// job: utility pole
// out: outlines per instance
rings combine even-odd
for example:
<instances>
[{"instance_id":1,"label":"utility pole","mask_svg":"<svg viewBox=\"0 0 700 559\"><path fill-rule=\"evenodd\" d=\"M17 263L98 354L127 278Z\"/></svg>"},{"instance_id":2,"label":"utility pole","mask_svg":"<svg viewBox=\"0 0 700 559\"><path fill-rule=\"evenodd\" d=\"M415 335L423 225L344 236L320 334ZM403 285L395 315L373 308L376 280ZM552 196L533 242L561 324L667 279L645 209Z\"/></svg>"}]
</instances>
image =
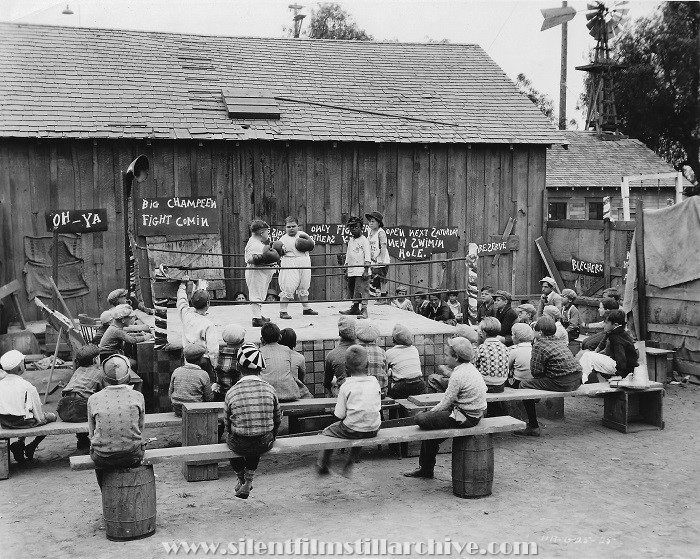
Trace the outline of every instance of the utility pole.
<instances>
[{"instance_id":1,"label":"utility pole","mask_svg":"<svg viewBox=\"0 0 700 559\"><path fill-rule=\"evenodd\" d=\"M294 30L294 38L299 38L303 19L307 16L299 13L304 6L299 5L295 3L287 7L294 12L293 20Z\"/></svg>"},{"instance_id":2,"label":"utility pole","mask_svg":"<svg viewBox=\"0 0 700 559\"><path fill-rule=\"evenodd\" d=\"M568 32L568 24L565 20L561 25L562 28L561 33L561 60L560 83L559 114L559 130L566 130L567 126L566 106L567 88L567 54ZM568 3L564 0L562 3L562 8L566 8Z\"/></svg>"}]
</instances>

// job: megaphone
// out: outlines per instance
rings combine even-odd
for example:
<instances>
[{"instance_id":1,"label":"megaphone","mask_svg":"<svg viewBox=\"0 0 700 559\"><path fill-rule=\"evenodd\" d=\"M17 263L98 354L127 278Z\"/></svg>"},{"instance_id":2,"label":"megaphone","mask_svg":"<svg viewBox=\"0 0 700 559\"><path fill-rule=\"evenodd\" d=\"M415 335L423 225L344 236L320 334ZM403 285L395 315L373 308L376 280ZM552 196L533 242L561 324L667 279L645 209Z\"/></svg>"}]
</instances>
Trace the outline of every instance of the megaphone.
<instances>
[{"instance_id":1,"label":"megaphone","mask_svg":"<svg viewBox=\"0 0 700 559\"><path fill-rule=\"evenodd\" d=\"M143 182L148 176L150 166L148 158L142 154L132 161L127 170L124 176L124 183L127 199L131 194L131 186L134 179L139 183Z\"/></svg>"}]
</instances>

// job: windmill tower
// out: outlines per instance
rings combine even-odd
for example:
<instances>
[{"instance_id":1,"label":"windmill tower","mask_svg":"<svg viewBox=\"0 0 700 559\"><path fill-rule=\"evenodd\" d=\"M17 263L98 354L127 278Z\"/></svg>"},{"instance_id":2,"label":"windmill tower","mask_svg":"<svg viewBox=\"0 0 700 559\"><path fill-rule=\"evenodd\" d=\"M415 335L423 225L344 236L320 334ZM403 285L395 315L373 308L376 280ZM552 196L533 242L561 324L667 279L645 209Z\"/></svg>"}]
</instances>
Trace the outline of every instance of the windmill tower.
<instances>
[{"instance_id":1,"label":"windmill tower","mask_svg":"<svg viewBox=\"0 0 700 559\"><path fill-rule=\"evenodd\" d=\"M615 71L626 66L616 63L611 57L609 41L618 34L621 22L629 10L625 6L628 1L616 2L610 9L601 2L588 4L587 21L587 27L591 36L596 40L593 62L575 69L589 72L591 77L588 95L588 103L585 129L595 129L597 133L619 134L619 123L616 110L613 84Z\"/></svg>"},{"instance_id":2,"label":"windmill tower","mask_svg":"<svg viewBox=\"0 0 700 559\"><path fill-rule=\"evenodd\" d=\"M613 77L615 70L626 67L615 62L611 57L609 41L618 34L622 22L629 10L626 6L629 1L623 0L613 4L611 9L599 1L588 4L586 14L588 32L596 41L594 52L594 61L588 64L575 69L589 72L591 76L585 129L593 129L602 134L619 134L613 87ZM563 2L562 8L541 9L544 19L541 31L559 25L563 26L562 43L562 90L565 86L565 73L566 41L564 27L576 14L576 10Z\"/></svg>"}]
</instances>

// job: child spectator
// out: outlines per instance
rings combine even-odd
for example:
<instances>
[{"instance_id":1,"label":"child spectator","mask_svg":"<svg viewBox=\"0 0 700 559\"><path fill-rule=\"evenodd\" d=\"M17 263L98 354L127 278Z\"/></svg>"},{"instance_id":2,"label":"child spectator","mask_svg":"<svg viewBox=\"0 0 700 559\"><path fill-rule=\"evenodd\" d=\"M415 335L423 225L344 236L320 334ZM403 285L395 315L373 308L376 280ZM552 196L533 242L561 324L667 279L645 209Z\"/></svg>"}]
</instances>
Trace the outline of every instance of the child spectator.
<instances>
[{"instance_id":1,"label":"child spectator","mask_svg":"<svg viewBox=\"0 0 700 559\"><path fill-rule=\"evenodd\" d=\"M233 299L234 303L244 303L248 302L247 296L246 296L245 292L241 291L239 291L234 294Z\"/></svg>"},{"instance_id":2,"label":"child spectator","mask_svg":"<svg viewBox=\"0 0 700 559\"><path fill-rule=\"evenodd\" d=\"M133 293L130 294L126 289L122 288L111 291L108 297L108 303L113 308L122 304L126 304L147 314L153 315L155 311L146 307L143 303L138 301ZM134 323L126 328L126 332L146 332L150 331L150 327L139 319L139 318L135 316Z\"/></svg>"},{"instance_id":3,"label":"child spectator","mask_svg":"<svg viewBox=\"0 0 700 559\"><path fill-rule=\"evenodd\" d=\"M364 215L368 222L369 228L368 239L370 246L372 273L372 278L369 287L369 292L372 297L386 297L388 293L386 288L387 282L386 277L390 260L387 245L387 237L384 229L383 216L378 210ZM389 304L389 299L379 299L375 304Z\"/></svg>"},{"instance_id":4,"label":"child spectator","mask_svg":"<svg viewBox=\"0 0 700 559\"><path fill-rule=\"evenodd\" d=\"M269 322L269 318L262 316L262 307L261 302L267 299L269 285L275 271L265 257L264 253L270 250L269 244L269 225L264 221L255 218L250 225L251 236L247 242L245 249L245 259L247 267L245 273L246 283L248 288L251 311L253 315L252 322L252 327L261 327L264 323Z\"/></svg>"},{"instance_id":5,"label":"child spectator","mask_svg":"<svg viewBox=\"0 0 700 559\"><path fill-rule=\"evenodd\" d=\"M423 306L421 312L422 316L435 321L446 323L455 324L455 319L448 305L442 301L440 294L434 293L430 293L428 296L429 303Z\"/></svg>"},{"instance_id":6,"label":"child spectator","mask_svg":"<svg viewBox=\"0 0 700 559\"><path fill-rule=\"evenodd\" d=\"M297 344L297 337L295 331L291 328L286 328L281 330L280 335L280 344L287 347L291 350L291 355L292 375L296 382L300 392L300 399L313 398L312 394L304 383L306 369L305 362L305 357L300 353L294 350Z\"/></svg>"},{"instance_id":7,"label":"child spectator","mask_svg":"<svg viewBox=\"0 0 700 559\"><path fill-rule=\"evenodd\" d=\"M509 369L508 386L514 388L518 388L521 382L525 380L529 380L533 378L530 371L530 365L532 350L532 342L534 338L534 334L533 330L528 324L518 323L512 326L513 345L509 351Z\"/></svg>"},{"instance_id":8,"label":"child spectator","mask_svg":"<svg viewBox=\"0 0 700 559\"><path fill-rule=\"evenodd\" d=\"M517 322L518 316L517 312L511 307L512 296L510 292L502 290L498 290L494 296L494 300L493 307L496 311L494 316L497 318L501 325L501 329L499 338L501 342L507 346L511 346L513 342L511 333L513 324Z\"/></svg>"},{"instance_id":9,"label":"child spectator","mask_svg":"<svg viewBox=\"0 0 700 559\"><path fill-rule=\"evenodd\" d=\"M346 223L352 237L348 242L345 263L349 298L353 299L353 304L350 309L339 312L346 315L358 315L362 318L368 318L367 304L368 290L368 284L371 271L371 249L369 241L362 233L362 220L357 217L350 217Z\"/></svg>"},{"instance_id":10,"label":"child spectator","mask_svg":"<svg viewBox=\"0 0 700 559\"><path fill-rule=\"evenodd\" d=\"M426 293L422 291L416 291L414 298L414 305L413 303L414 312L421 315L424 309L428 304Z\"/></svg>"},{"instance_id":11,"label":"child spectator","mask_svg":"<svg viewBox=\"0 0 700 559\"><path fill-rule=\"evenodd\" d=\"M538 316L542 316L544 306L549 305L553 305L560 309L562 305L562 298L559 292L559 288L557 285L555 280L551 277L547 276L540 280L542 294L539 302L538 311Z\"/></svg>"},{"instance_id":12,"label":"child spectator","mask_svg":"<svg viewBox=\"0 0 700 559\"><path fill-rule=\"evenodd\" d=\"M347 439L360 439L377 437L381 422L381 400L380 387L376 378L368 375L368 357L366 349L358 345L352 345L347 349L345 368L347 376L346 380L340 388L334 412L339 421L324 429L322 434L328 436ZM321 452L317 462L317 471L319 475L328 474L333 449L328 449ZM358 460L361 452L361 447L352 447L344 467L343 475L350 476L354 462Z\"/></svg>"},{"instance_id":13,"label":"child spectator","mask_svg":"<svg viewBox=\"0 0 700 559\"><path fill-rule=\"evenodd\" d=\"M367 349L368 369L368 374L377 378L381 391L382 397L386 397L388 385L387 365L386 356L384 350L377 345L376 341L379 335L379 331L373 322L368 321L359 323L356 326L357 344Z\"/></svg>"},{"instance_id":14,"label":"child spectator","mask_svg":"<svg viewBox=\"0 0 700 559\"><path fill-rule=\"evenodd\" d=\"M463 319L462 308L460 303L458 300L458 295L456 291L448 292L448 299L447 304L451 311L455 319L459 323L461 323Z\"/></svg>"},{"instance_id":15,"label":"child spectator","mask_svg":"<svg viewBox=\"0 0 700 559\"><path fill-rule=\"evenodd\" d=\"M388 397L396 399L403 399L413 395L424 394L426 388L421 368L420 357L417 349L413 344L413 336L406 326L396 323L392 332L394 346L386 351L386 358L390 383L388 390Z\"/></svg>"},{"instance_id":16,"label":"child spectator","mask_svg":"<svg viewBox=\"0 0 700 559\"><path fill-rule=\"evenodd\" d=\"M509 359L509 354L508 349L498 338L501 331L501 323L494 317L486 317L481 322L479 326L485 338L484 342L477 349L473 362L484 377L489 393L494 393L503 392L504 386L508 376L509 369L508 365Z\"/></svg>"},{"instance_id":17,"label":"child spectator","mask_svg":"<svg viewBox=\"0 0 700 559\"><path fill-rule=\"evenodd\" d=\"M492 286L485 286L480 290L481 300L477 306L477 322L481 322L486 316L495 316L496 310L493 305L496 291Z\"/></svg>"},{"instance_id":18,"label":"child spectator","mask_svg":"<svg viewBox=\"0 0 700 559\"><path fill-rule=\"evenodd\" d=\"M459 337L449 339L446 348L446 364L453 370L445 393L441 401L429 411L417 414L415 418L416 424L422 429L465 428L472 427L479 423L487 408L486 395L487 389L483 377L472 363L473 349L469 340ZM443 439L422 441L418 469L404 474L405 477L434 478L434 468L439 447Z\"/></svg>"},{"instance_id":19,"label":"child spectator","mask_svg":"<svg viewBox=\"0 0 700 559\"><path fill-rule=\"evenodd\" d=\"M212 386L215 401L224 401L225 396L228 391L241 377L241 372L238 363L237 356L238 350L245 340L246 330L241 326L234 324L229 324L223 328L222 335L225 345L220 345L215 364L214 371L216 381Z\"/></svg>"},{"instance_id":20,"label":"child spectator","mask_svg":"<svg viewBox=\"0 0 700 559\"><path fill-rule=\"evenodd\" d=\"M595 350L603 339L605 338L605 332L603 331L589 336L582 342L581 349L584 350ZM604 316L607 311L619 309L619 302L613 298L603 298L599 304L598 314L602 319ZM581 327L588 329L603 329L605 321L601 320L600 322L592 323L584 323Z\"/></svg>"},{"instance_id":21,"label":"child spectator","mask_svg":"<svg viewBox=\"0 0 700 559\"><path fill-rule=\"evenodd\" d=\"M270 384L274 389L280 402L294 401L300 398L300 391L292 371L292 350L279 343L281 336L279 327L275 324L270 322L263 325L261 329L261 340L262 344L259 351L266 364L265 368L260 374L261 378Z\"/></svg>"},{"instance_id":22,"label":"child spectator","mask_svg":"<svg viewBox=\"0 0 700 559\"><path fill-rule=\"evenodd\" d=\"M267 290L267 294L265 300L267 302L276 302L280 300L279 296L276 290L271 288Z\"/></svg>"},{"instance_id":23,"label":"child spectator","mask_svg":"<svg viewBox=\"0 0 700 559\"><path fill-rule=\"evenodd\" d=\"M198 364L206 351L206 346L200 343L186 345L183 349L185 364L175 369L170 378L169 395L175 415L179 417L182 415L182 404L188 402L208 402L214 399L209 375Z\"/></svg>"},{"instance_id":24,"label":"child spectator","mask_svg":"<svg viewBox=\"0 0 700 559\"><path fill-rule=\"evenodd\" d=\"M87 421L87 402L90 396L100 391L107 385L101 368L96 363L96 359L99 354L99 348L91 343L78 349L75 356L77 367L66 386L62 391L62 396L57 405L57 413L62 421L79 423ZM90 440L87 433L77 433L77 448L82 450L90 448Z\"/></svg>"},{"instance_id":25,"label":"child spectator","mask_svg":"<svg viewBox=\"0 0 700 559\"><path fill-rule=\"evenodd\" d=\"M344 382L346 377L345 368L345 354L348 348L356 343L355 321L345 316L341 316L338 321L338 330L340 339L335 348L326 355L324 373L324 388L328 396L337 396L337 391Z\"/></svg>"},{"instance_id":26,"label":"child spectator","mask_svg":"<svg viewBox=\"0 0 700 559\"><path fill-rule=\"evenodd\" d=\"M573 304L577 298L577 295L575 291L571 289L562 289L563 305L561 311L561 323L567 331L568 339L569 341L576 340L580 334L580 314L576 306Z\"/></svg>"},{"instance_id":27,"label":"child spectator","mask_svg":"<svg viewBox=\"0 0 700 559\"><path fill-rule=\"evenodd\" d=\"M194 289L188 303L187 294L187 282L183 281L180 285L177 294L177 307L182 325L182 343L183 347L189 344L203 343L207 351L198 364L210 375L210 380L214 380L213 368L217 358L220 340L220 333L212 321L207 315L210 307L210 295L206 288Z\"/></svg>"},{"instance_id":28,"label":"child spectator","mask_svg":"<svg viewBox=\"0 0 700 559\"><path fill-rule=\"evenodd\" d=\"M391 301L391 303L393 306L402 310L413 312L413 306L410 300L406 296L408 292L405 287L400 287L395 290L396 298Z\"/></svg>"},{"instance_id":29,"label":"child spectator","mask_svg":"<svg viewBox=\"0 0 700 559\"><path fill-rule=\"evenodd\" d=\"M638 363L638 352L630 335L625 328L626 323L624 311L618 309L606 312L604 316L604 329L605 337L594 351L583 351L580 355L579 360L582 370L583 377L589 383L598 382L597 372L606 380L613 376L619 376L623 378L633 372Z\"/></svg>"},{"instance_id":30,"label":"child spectator","mask_svg":"<svg viewBox=\"0 0 700 559\"><path fill-rule=\"evenodd\" d=\"M111 323L112 319L111 310L107 310L102 312L100 316L100 326L97 328L94 336L92 342L92 343L98 347L104 334Z\"/></svg>"},{"instance_id":31,"label":"child spectator","mask_svg":"<svg viewBox=\"0 0 700 559\"><path fill-rule=\"evenodd\" d=\"M535 323L536 312L536 308L531 304L527 303L519 305L516 309L517 314L518 312L518 322L526 324L533 328Z\"/></svg>"},{"instance_id":32,"label":"child spectator","mask_svg":"<svg viewBox=\"0 0 700 559\"><path fill-rule=\"evenodd\" d=\"M130 375L129 359L119 354L114 354L101 363L106 385L104 389L90 396L87 405L89 435L91 443L90 455L96 466L95 473L101 489L104 470L133 467L140 464L144 453L142 435L145 419L145 405L143 395L129 387Z\"/></svg>"},{"instance_id":33,"label":"child spectator","mask_svg":"<svg viewBox=\"0 0 700 559\"><path fill-rule=\"evenodd\" d=\"M560 309L555 306L551 305L546 305L543 310L543 316L547 316L554 320L556 329L555 338L559 339L564 340L568 343L568 334L565 328L561 323L561 313Z\"/></svg>"},{"instance_id":34,"label":"child spectator","mask_svg":"<svg viewBox=\"0 0 700 559\"><path fill-rule=\"evenodd\" d=\"M230 459L231 465L239 480L235 488L235 497L247 499L251 490L255 472L259 464L260 455L272 449L281 421L281 416L277 396L273 387L258 376L265 366L264 358L254 344L244 343L238 351L238 360L243 376L228 392L225 397L224 418L229 448L240 456Z\"/></svg>"},{"instance_id":35,"label":"child spectator","mask_svg":"<svg viewBox=\"0 0 700 559\"><path fill-rule=\"evenodd\" d=\"M29 382L21 377L25 370L25 355L14 349L3 354L0 358L0 409L0 426L6 429L23 429L35 427L48 423L56 421L57 417L54 413L43 411L41 401L37 389ZM45 436L38 436L30 443L25 446L25 438L21 437L9 447L17 463L24 463L26 459L32 460L38 446Z\"/></svg>"},{"instance_id":36,"label":"child spectator","mask_svg":"<svg viewBox=\"0 0 700 559\"><path fill-rule=\"evenodd\" d=\"M452 369L444 364L439 366L439 372L431 374L428 379L428 384L427 391L433 393L444 393L449 383L449 379L452 373ZM472 345L473 350L477 348L480 342L479 333L472 326L465 324L458 324L456 327L454 337L462 337L468 339Z\"/></svg>"},{"instance_id":37,"label":"child spectator","mask_svg":"<svg viewBox=\"0 0 700 559\"><path fill-rule=\"evenodd\" d=\"M101 362L105 360L114 354L124 354L123 346L125 342L134 344L145 341L151 338L150 334L140 333L141 332L127 333L124 329L133 323L134 317L133 309L127 304L121 304L111 310L112 321L102 337L99 346Z\"/></svg>"},{"instance_id":38,"label":"child spectator","mask_svg":"<svg viewBox=\"0 0 700 559\"><path fill-rule=\"evenodd\" d=\"M535 326L535 339L532 350L530 368L533 379L521 381L519 387L562 392L575 391L581 384L581 367L568 349L567 343L560 339L555 338L556 326L553 320L547 316L539 318ZM540 432L535 405L537 400L525 400L523 402L528 418L528 424L526 428L515 432L514 435L540 437Z\"/></svg>"}]
</instances>

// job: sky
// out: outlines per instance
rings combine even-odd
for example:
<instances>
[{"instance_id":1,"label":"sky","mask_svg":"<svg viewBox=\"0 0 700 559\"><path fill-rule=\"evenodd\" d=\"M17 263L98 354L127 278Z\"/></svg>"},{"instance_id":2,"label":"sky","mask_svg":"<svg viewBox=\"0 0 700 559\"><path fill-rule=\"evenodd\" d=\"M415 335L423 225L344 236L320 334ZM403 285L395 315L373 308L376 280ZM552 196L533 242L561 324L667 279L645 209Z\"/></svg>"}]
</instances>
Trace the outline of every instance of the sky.
<instances>
[{"instance_id":1,"label":"sky","mask_svg":"<svg viewBox=\"0 0 700 559\"><path fill-rule=\"evenodd\" d=\"M537 89L551 96L558 112L561 45L561 28L557 27L541 32L542 17L540 9L561 6L560 0L533 1L529 0L338 0L339 4L350 14L358 25L378 40L397 40L401 42L422 42L447 39L452 43L478 43L514 81L519 73L525 73ZM0 0L0 21L56 25L143 30L212 35L281 37L292 23L291 0L78 0L58 2L51 0ZM574 67L588 62L588 53L595 43L588 33L584 13L578 13L568 26L567 119L575 118L580 122L583 117L575 108L583 86L583 73ZM630 0L628 21L651 15L660 2L654 1ZM295 0L304 7L301 13L309 14L318 3ZM579 11L586 11L586 2L572 1L568 4ZM74 14L62 15L67 3Z\"/></svg>"}]
</instances>

